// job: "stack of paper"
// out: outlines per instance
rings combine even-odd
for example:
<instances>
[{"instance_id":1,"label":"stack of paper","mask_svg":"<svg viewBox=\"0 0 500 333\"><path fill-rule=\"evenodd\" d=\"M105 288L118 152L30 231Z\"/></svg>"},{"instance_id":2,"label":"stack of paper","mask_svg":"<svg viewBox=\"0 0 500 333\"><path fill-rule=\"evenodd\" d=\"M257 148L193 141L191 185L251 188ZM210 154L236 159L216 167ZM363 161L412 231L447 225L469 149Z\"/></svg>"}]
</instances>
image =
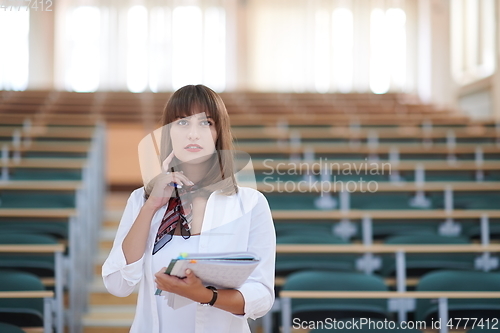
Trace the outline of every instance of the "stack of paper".
<instances>
[{"instance_id":1,"label":"stack of paper","mask_svg":"<svg viewBox=\"0 0 500 333\"><path fill-rule=\"evenodd\" d=\"M184 279L186 269L191 269L195 275L199 277L206 286L210 285L222 289L232 289L240 287L259 263L259 259L255 254L247 252L237 252L233 253L203 253L181 254L178 258L171 261L165 272L167 274L174 275ZM191 300L172 293L168 293L168 305L175 309L179 308L192 302ZM159 295L163 292L158 289L155 294Z\"/></svg>"}]
</instances>

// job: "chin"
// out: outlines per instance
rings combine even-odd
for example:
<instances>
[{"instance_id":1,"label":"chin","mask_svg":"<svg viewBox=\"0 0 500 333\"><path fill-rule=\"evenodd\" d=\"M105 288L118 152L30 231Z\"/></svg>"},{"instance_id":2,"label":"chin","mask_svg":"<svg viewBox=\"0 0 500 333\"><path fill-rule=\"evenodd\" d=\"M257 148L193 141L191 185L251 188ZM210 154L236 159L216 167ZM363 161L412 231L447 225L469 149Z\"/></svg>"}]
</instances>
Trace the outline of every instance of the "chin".
<instances>
[{"instance_id":1,"label":"chin","mask_svg":"<svg viewBox=\"0 0 500 333\"><path fill-rule=\"evenodd\" d=\"M183 163L192 164L199 164L205 162L211 158L213 156L214 152L210 153L200 152L194 153L186 152L182 152L184 153L178 155L176 154L177 158Z\"/></svg>"}]
</instances>

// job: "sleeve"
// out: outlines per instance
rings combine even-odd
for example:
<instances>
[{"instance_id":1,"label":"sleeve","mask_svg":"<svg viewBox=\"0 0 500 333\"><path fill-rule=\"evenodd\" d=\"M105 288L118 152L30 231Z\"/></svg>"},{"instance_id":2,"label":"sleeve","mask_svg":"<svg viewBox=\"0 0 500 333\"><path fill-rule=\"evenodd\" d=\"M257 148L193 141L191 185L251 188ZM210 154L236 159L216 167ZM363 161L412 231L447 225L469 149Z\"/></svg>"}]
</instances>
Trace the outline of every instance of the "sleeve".
<instances>
[{"instance_id":1,"label":"sleeve","mask_svg":"<svg viewBox=\"0 0 500 333\"><path fill-rule=\"evenodd\" d=\"M125 297L131 294L135 287L140 281L143 275L143 268L144 256L136 262L127 265L125 257L122 248L122 243L132 226L139 213L141 207L144 200L136 190L130 196L128 200L124 211L109 255L102 266L102 273L104 284L108 291L112 294L119 297Z\"/></svg>"},{"instance_id":2,"label":"sleeve","mask_svg":"<svg viewBox=\"0 0 500 333\"><path fill-rule=\"evenodd\" d=\"M273 306L275 296L274 289L275 270L276 238L275 231L270 208L267 200L262 193L258 192L258 198L257 203L252 211L250 231L248 246L248 251L255 253L260 257L260 263L252 273L245 283L238 289L243 296L245 301L243 318L255 319L264 316Z\"/></svg>"}]
</instances>

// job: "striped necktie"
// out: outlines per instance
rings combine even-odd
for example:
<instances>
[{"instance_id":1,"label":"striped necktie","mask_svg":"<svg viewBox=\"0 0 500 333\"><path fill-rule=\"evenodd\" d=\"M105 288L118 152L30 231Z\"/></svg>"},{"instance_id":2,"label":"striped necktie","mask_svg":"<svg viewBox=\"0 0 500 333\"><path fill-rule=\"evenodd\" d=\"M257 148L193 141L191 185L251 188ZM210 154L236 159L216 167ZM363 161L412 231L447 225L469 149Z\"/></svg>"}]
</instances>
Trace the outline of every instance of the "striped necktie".
<instances>
[{"instance_id":1,"label":"striped necktie","mask_svg":"<svg viewBox=\"0 0 500 333\"><path fill-rule=\"evenodd\" d=\"M192 198L191 193L196 190L196 185L186 188L175 188L176 196L169 199L168 206L163 217L156 236L153 251L153 255L172 239L179 222L181 223L181 234L184 239L188 239L192 233L190 233L192 218Z\"/></svg>"}]
</instances>

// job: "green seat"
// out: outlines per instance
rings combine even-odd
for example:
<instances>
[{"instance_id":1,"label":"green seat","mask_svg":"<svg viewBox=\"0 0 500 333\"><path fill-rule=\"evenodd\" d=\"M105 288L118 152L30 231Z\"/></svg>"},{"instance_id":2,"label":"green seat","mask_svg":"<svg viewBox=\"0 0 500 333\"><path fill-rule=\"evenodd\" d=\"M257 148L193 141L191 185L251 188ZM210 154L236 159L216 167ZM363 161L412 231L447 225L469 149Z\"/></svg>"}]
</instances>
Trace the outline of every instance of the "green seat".
<instances>
[{"instance_id":1,"label":"green seat","mask_svg":"<svg viewBox=\"0 0 500 333\"><path fill-rule=\"evenodd\" d=\"M489 234L492 239L496 239L500 238L500 221L498 220L490 220L489 227ZM478 222L473 225L464 232L470 237L473 238L480 238L481 236L481 228Z\"/></svg>"},{"instance_id":2,"label":"green seat","mask_svg":"<svg viewBox=\"0 0 500 333\"><path fill-rule=\"evenodd\" d=\"M453 193L453 205L454 209L498 209L498 204L500 201L500 191L482 192L467 191L467 192L457 191ZM436 209L444 209L444 196L442 193L434 200Z\"/></svg>"},{"instance_id":3,"label":"green seat","mask_svg":"<svg viewBox=\"0 0 500 333\"><path fill-rule=\"evenodd\" d=\"M304 270L329 270L354 271L356 256L352 255L332 254L320 254L278 253L276 257L275 271L277 276L285 276L297 271ZM349 243L329 233L321 233L319 232L315 234L303 233L290 234L282 236L278 236L276 240L277 244L349 244Z\"/></svg>"},{"instance_id":4,"label":"green seat","mask_svg":"<svg viewBox=\"0 0 500 333\"><path fill-rule=\"evenodd\" d=\"M414 194L410 193L393 193L389 192L379 193L376 192L372 193L368 192L364 193L357 192L353 193L350 193L350 203L351 209L376 210L404 209L409 210L417 210L422 208L414 208L409 205L410 200L413 198ZM433 205L431 201L431 207L428 208L433 209Z\"/></svg>"},{"instance_id":5,"label":"green seat","mask_svg":"<svg viewBox=\"0 0 500 333\"><path fill-rule=\"evenodd\" d=\"M263 182L267 184L273 184L277 189L276 183L278 180L282 182L286 182L290 181L294 182L298 182L303 180L303 176L299 174L295 175L295 174L290 175L288 174L280 175L276 173L269 174L259 173L255 173L255 178L257 182ZM268 173L270 171L268 170L264 172ZM267 186L265 187L269 186L271 185L265 185Z\"/></svg>"},{"instance_id":6,"label":"green seat","mask_svg":"<svg viewBox=\"0 0 500 333\"><path fill-rule=\"evenodd\" d=\"M75 192L73 191L56 192L52 191L31 191L9 190L0 192L0 209L7 208L75 208Z\"/></svg>"},{"instance_id":7,"label":"green seat","mask_svg":"<svg viewBox=\"0 0 500 333\"><path fill-rule=\"evenodd\" d=\"M492 171L489 171L485 172L485 180L488 181L500 181L500 172L496 170Z\"/></svg>"},{"instance_id":8,"label":"green seat","mask_svg":"<svg viewBox=\"0 0 500 333\"><path fill-rule=\"evenodd\" d=\"M19 327L14 325L13 325L5 323L0 322L0 332L5 333L24 333L26 332Z\"/></svg>"},{"instance_id":9,"label":"green seat","mask_svg":"<svg viewBox=\"0 0 500 333\"><path fill-rule=\"evenodd\" d=\"M457 271L445 270L428 273L421 278L416 288L416 291L480 291L484 292L493 291L497 292L500 291L500 274L498 273L475 271ZM448 299L448 306L449 318L489 318L497 318L500 311L500 299ZM417 299L416 311L415 316L416 320L426 320L429 324L432 318L437 318L438 314L438 304L429 299Z\"/></svg>"},{"instance_id":10,"label":"green seat","mask_svg":"<svg viewBox=\"0 0 500 333\"><path fill-rule=\"evenodd\" d=\"M408 220L396 220L377 220L376 223L373 223L373 234L374 238L379 239L384 239L388 237L404 234L433 234L437 233L439 225L444 221L440 220L411 220L409 223Z\"/></svg>"},{"instance_id":11,"label":"green seat","mask_svg":"<svg viewBox=\"0 0 500 333\"><path fill-rule=\"evenodd\" d=\"M10 179L15 180L65 180L69 181L73 180L75 181L82 180L82 170L78 169L43 169L21 168L10 169Z\"/></svg>"},{"instance_id":12,"label":"green seat","mask_svg":"<svg viewBox=\"0 0 500 333\"><path fill-rule=\"evenodd\" d=\"M7 220L0 220L0 233L22 233L28 231L33 234L40 234L47 235L53 237L57 239L68 239L68 223L66 222L37 221L33 220L22 220L16 221L9 219Z\"/></svg>"},{"instance_id":13,"label":"green seat","mask_svg":"<svg viewBox=\"0 0 500 333\"><path fill-rule=\"evenodd\" d=\"M319 193L298 194L296 193L266 193L266 197L272 210L317 210L314 203L315 199L320 197Z\"/></svg>"},{"instance_id":14,"label":"green seat","mask_svg":"<svg viewBox=\"0 0 500 333\"><path fill-rule=\"evenodd\" d=\"M17 299L0 299L0 322L6 323L22 327L39 327L43 326L43 299L39 298L19 298ZM7 270L0 270L0 291L44 291L45 289L42 283L38 277L32 274L22 272Z\"/></svg>"},{"instance_id":15,"label":"green seat","mask_svg":"<svg viewBox=\"0 0 500 333\"><path fill-rule=\"evenodd\" d=\"M466 253L418 254L411 254L405 254L406 270L408 276L420 276L430 271L438 269L454 269L473 270L475 255ZM468 238L462 237L452 237L429 233L422 233L413 235L402 235L390 237L386 239L385 244L423 244L427 245L448 244L469 244ZM395 257L392 255L383 257L382 276L390 276L395 274L396 270Z\"/></svg>"},{"instance_id":16,"label":"green seat","mask_svg":"<svg viewBox=\"0 0 500 333\"><path fill-rule=\"evenodd\" d=\"M72 158L80 159L85 158L88 156L87 152L36 152L28 151L23 154L24 159L25 158L44 158L42 159L49 158L63 158L67 159Z\"/></svg>"},{"instance_id":17,"label":"green seat","mask_svg":"<svg viewBox=\"0 0 500 333\"><path fill-rule=\"evenodd\" d=\"M5 269L5 268L19 270L34 274L40 277L54 277L55 264L53 254L20 254L0 253L0 268ZM7 233L3 232L0 235L0 244L17 244L15 245L24 244L58 244L57 240L52 237L46 235L19 233Z\"/></svg>"},{"instance_id":18,"label":"green seat","mask_svg":"<svg viewBox=\"0 0 500 333\"><path fill-rule=\"evenodd\" d=\"M431 171L426 171L425 177L426 181L437 181L441 182L448 181L452 182L455 181L475 181L475 173L468 171L448 171L450 170L443 171L433 170ZM414 179L411 180L414 181Z\"/></svg>"},{"instance_id":19,"label":"green seat","mask_svg":"<svg viewBox=\"0 0 500 333\"><path fill-rule=\"evenodd\" d=\"M386 299L292 299L292 316L301 320L323 320L326 318L336 318L336 319L357 317L364 318L377 318L384 319L388 317ZM351 272L307 271L292 273L287 279L282 289L289 291L297 290L310 291L388 291L383 279L377 276Z\"/></svg>"},{"instance_id":20,"label":"green seat","mask_svg":"<svg viewBox=\"0 0 500 333\"><path fill-rule=\"evenodd\" d=\"M293 235L300 234L309 234L313 235L322 234L332 234L333 222L285 222L281 221L275 224L275 228L277 236Z\"/></svg>"}]
</instances>

